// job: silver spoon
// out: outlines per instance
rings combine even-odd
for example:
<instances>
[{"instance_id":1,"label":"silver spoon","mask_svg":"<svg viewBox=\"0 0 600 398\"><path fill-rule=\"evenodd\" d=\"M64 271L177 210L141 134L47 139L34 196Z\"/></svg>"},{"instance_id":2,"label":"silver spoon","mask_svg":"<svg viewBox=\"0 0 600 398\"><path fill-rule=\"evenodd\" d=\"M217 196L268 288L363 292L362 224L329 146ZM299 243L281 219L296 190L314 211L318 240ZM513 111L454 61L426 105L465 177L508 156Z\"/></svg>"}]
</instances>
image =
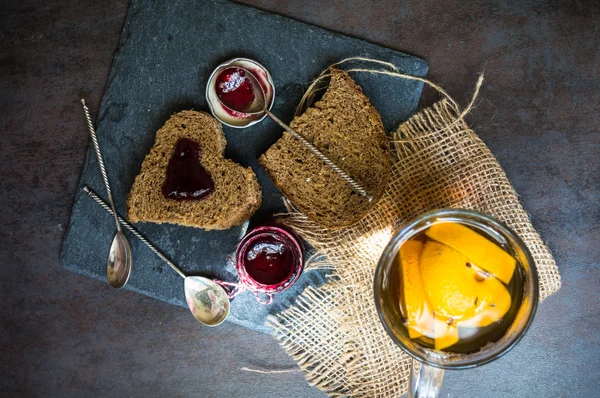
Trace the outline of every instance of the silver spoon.
<instances>
[{"instance_id":1,"label":"silver spoon","mask_svg":"<svg viewBox=\"0 0 600 398\"><path fill-rule=\"evenodd\" d=\"M132 260L130 244L122 231L121 226L117 218L115 207L105 167L89 112L84 99L81 99L88 127L97 159L110 203L114 214L117 231L111 245L107 262L107 278L110 285L115 288L122 288L127 282L131 273Z\"/></svg>"},{"instance_id":2,"label":"silver spoon","mask_svg":"<svg viewBox=\"0 0 600 398\"><path fill-rule=\"evenodd\" d=\"M241 109L234 109L226 105L219 99L218 99L222 106L241 113L245 113L249 115L266 113L268 116L304 145L316 156L327 165L349 184L355 191L367 198L370 202L373 198L365 188L361 186L358 182L338 166L318 149L314 145L275 116L268 108L266 101L265 94L259 82L254 74L246 68L236 65L235 68L243 69L249 79L256 99L250 108L251 112Z\"/></svg>"},{"instance_id":3,"label":"silver spoon","mask_svg":"<svg viewBox=\"0 0 600 398\"><path fill-rule=\"evenodd\" d=\"M125 220L119 216L94 192L85 185L82 189L104 209L109 213L114 215L131 233L139 239L159 257L184 279L184 290L187 304L194 317L201 323L207 326L216 326L223 322L228 316L230 309L230 301L223 287L211 280L207 278L199 276L187 276L169 259L162 253L130 224Z\"/></svg>"}]
</instances>

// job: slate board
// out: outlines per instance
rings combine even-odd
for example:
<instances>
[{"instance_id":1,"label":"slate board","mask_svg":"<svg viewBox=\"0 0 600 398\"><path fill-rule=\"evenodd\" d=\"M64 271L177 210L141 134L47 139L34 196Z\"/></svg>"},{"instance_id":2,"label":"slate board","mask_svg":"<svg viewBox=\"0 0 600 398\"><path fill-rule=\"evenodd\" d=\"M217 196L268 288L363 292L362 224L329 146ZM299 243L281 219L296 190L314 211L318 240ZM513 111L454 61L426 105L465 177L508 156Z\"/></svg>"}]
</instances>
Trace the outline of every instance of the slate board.
<instances>
[{"instance_id":1,"label":"slate board","mask_svg":"<svg viewBox=\"0 0 600 398\"><path fill-rule=\"evenodd\" d=\"M175 0L132 0L121 36L120 48L115 56L96 124L99 143L105 160L118 213L126 215L125 200L144 158L154 142L155 133L174 112L185 109L208 110L204 95L205 85L212 70L221 62L240 56L256 59L270 70L276 86L276 97L272 111L282 119L289 121L299 100L311 80L332 63L351 56L371 57L391 62L406 73L423 77L427 71L427 63L418 58L245 6L222 0ZM137 228L188 274L203 275L229 281L237 281L235 270L228 259L249 226L269 219L273 213L283 210L281 195L257 163L257 158L281 136L281 129L268 119L245 130L225 128L227 144L226 156L255 170L263 189L263 205L248 223L226 231L210 231L167 225L138 224ZM106 258L114 231L112 218L80 189L86 184L102 197L107 198L91 145L86 157L68 228L64 238L61 261L65 268L106 282ZM422 83L378 75L354 74L354 78L381 114L386 130L391 130L415 111L422 88ZM182 279L129 233L125 232L129 237L133 252L133 271L126 288L185 308ZM312 271L304 274L293 288L278 296L270 307L259 304L249 292L233 299L229 321L263 332L269 332L264 323L266 316L283 310L309 284L318 285L326 281L323 271ZM86 133L82 116L81 133Z\"/></svg>"}]
</instances>

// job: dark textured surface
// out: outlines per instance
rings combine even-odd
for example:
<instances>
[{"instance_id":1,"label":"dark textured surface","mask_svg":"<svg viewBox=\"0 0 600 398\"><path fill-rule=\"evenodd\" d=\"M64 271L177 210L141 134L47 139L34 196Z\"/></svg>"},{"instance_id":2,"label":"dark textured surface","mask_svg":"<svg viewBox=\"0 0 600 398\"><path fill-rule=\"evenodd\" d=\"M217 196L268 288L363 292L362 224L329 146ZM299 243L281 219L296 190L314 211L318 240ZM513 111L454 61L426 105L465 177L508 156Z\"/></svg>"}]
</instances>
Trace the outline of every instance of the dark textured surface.
<instances>
[{"instance_id":1,"label":"dark textured surface","mask_svg":"<svg viewBox=\"0 0 600 398\"><path fill-rule=\"evenodd\" d=\"M307 84L331 63L353 56L367 56L391 62L406 73L421 76L426 75L427 65L420 59L245 6L222 0L189 1L132 0L98 115L96 130L118 212L125 216L127 195L146 155L154 143L155 133L174 112L184 109L208 110L205 98L205 88L212 70L226 60L243 55L256 60L269 69L277 90L272 110L284 120L290 120ZM249 224L223 231L209 231L166 224L160 225L147 223L135 226L189 275L202 275L230 282L237 282L236 271L227 256L235 257L235 249ZM114 230L111 217L79 188L68 227L60 260L67 269L106 281L106 258ZM281 135L281 128L268 119L247 129L224 128L228 144L225 154L234 161L254 169L262 186L263 204L250 221L251 226L271 219L271 215L285 210L280 193L256 161ZM130 239L134 261L132 273L126 288L184 307L183 280L139 241L126 232ZM423 83L378 76L357 75L356 79L384 119L387 129L392 129L415 112ZM277 296L271 306L260 305L251 294L241 294L233 301L229 321L268 333L269 329L264 325L267 315L279 312L309 284L320 285L325 280L321 271L303 274L294 286ZM79 186L87 185L102 196L107 197L93 150L90 145Z\"/></svg>"},{"instance_id":2,"label":"dark textured surface","mask_svg":"<svg viewBox=\"0 0 600 398\"><path fill-rule=\"evenodd\" d=\"M323 395L306 384L299 373L264 375L240 371L240 367L284 368L294 364L269 336L227 323L216 329L201 328L187 311L132 292L111 290L107 285L67 271L59 266L58 255L88 143L78 99L85 95L92 109L98 108L126 12L126 1L5 1L0 6L0 174L2 178L0 229L0 396L102 396L315 397ZM255 0L248 3L327 28L417 55L429 61L430 76L464 104L470 96L478 71L486 70L486 82L469 121L498 157L515 186L536 227L557 258L564 284L558 293L541 304L531 329L515 349L494 363L472 370L447 372L442 397L595 397L600 389L600 299L597 291L600 284L600 113L600 8L593 2L489 1L317 1L298 2Z\"/></svg>"}]
</instances>

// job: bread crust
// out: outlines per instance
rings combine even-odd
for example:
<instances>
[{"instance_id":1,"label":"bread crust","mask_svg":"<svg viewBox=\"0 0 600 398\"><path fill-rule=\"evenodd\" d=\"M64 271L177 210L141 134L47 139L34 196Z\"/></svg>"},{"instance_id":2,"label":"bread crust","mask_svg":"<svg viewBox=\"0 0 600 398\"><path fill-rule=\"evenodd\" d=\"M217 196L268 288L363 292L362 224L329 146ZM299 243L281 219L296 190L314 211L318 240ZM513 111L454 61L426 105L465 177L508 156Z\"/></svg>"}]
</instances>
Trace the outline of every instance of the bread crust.
<instances>
[{"instance_id":1,"label":"bread crust","mask_svg":"<svg viewBox=\"0 0 600 398\"><path fill-rule=\"evenodd\" d=\"M389 177L391 164L389 144L380 116L360 88L346 72L331 68L331 81L323 97L303 114L293 119L290 126L300 133L368 190L375 199L371 202L353 190L348 184L299 142L288 133L284 132L282 137L260 157L259 161L276 185L300 211L319 224L328 228L338 228L351 225L359 221L379 199L385 190Z\"/></svg>"},{"instance_id":2,"label":"bread crust","mask_svg":"<svg viewBox=\"0 0 600 398\"><path fill-rule=\"evenodd\" d=\"M135 180L127 200L127 213L129 221L136 222L168 223L201 228L208 230L222 230L242 224L246 220L260 207L262 199L261 188L255 174L250 167L245 168L224 156L226 141L221 124L208 113L188 110L174 114L156 134L155 143L142 163L141 170ZM161 187L164 182L168 163L177 142L180 138L187 138L199 143L202 147L201 163L211 177L214 183L214 190L207 198L197 201L179 201L162 196Z\"/></svg>"}]
</instances>

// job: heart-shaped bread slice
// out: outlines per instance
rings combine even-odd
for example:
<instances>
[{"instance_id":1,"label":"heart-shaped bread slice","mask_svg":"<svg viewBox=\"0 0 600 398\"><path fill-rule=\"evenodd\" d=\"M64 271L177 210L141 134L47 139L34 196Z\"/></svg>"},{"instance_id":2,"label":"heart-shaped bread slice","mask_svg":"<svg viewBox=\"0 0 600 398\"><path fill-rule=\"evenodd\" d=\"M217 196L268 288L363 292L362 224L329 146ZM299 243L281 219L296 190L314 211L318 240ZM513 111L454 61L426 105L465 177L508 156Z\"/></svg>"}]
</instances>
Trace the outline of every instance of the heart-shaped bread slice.
<instances>
[{"instance_id":1,"label":"heart-shaped bread slice","mask_svg":"<svg viewBox=\"0 0 600 398\"><path fill-rule=\"evenodd\" d=\"M221 124L207 113L194 111L182 111L172 116L156 134L155 142L150 152L143 161L140 174L136 178L127 200L127 214L130 221L137 222L169 223L202 228L208 230L223 230L241 224L251 216L261 205L261 188L255 175L250 167L245 168L229 159L224 158L226 141ZM190 200L180 200L165 197L163 193L168 169L176 147L191 141L192 146L200 149L198 161L213 182L213 191L200 199ZM185 174L191 168L184 165L178 172ZM194 169L201 169L196 165L192 165ZM190 178L184 174L182 178Z\"/></svg>"},{"instance_id":2,"label":"heart-shaped bread slice","mask_svg":"<svg viewBox=\"0 0 600 398\"><path fill-rule=\"evenodd\" d=\"M389 178L390 170L389 143L379 115L361 89L346 72L331 68L331 78L329 86L323 97L304 113L291 121L290 127L302 135L365 188L374 197L371 202L353 190L348 183L326 165L289 133L284 132L282 137L261 156L259 161L276 185L299 210L311 219L324 227L337 228L350 225L359 221L383 194Z\"/></svg>"}]
</instances>

